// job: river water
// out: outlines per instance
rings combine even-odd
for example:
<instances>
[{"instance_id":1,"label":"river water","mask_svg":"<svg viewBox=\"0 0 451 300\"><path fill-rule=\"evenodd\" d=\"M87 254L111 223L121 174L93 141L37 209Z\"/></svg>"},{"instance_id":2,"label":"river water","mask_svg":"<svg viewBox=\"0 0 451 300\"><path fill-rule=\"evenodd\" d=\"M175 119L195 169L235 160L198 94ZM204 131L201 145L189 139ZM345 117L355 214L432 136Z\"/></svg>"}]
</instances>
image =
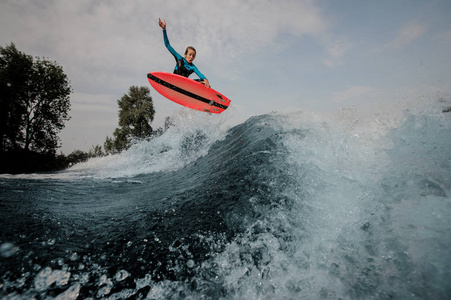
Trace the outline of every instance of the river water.
<instances>
[{"instance_id":1,"label":"river water","mask_svg":"<svg viewBox=\"0 0 451 300\"><path fill-rule=\"evenodd\" d=\"M0 175L0 297L8 299L301 299L451 299L451 113L442 113L440 103L394 113L389 110L364 114L348 108L331 114L300 111L255 116L236 126L225 126L221 117L191 111L173 120L174 125L163 135L150 141L140 141L120 155L96 158L58 173L22 175Z\"/></svg>"}]
</instances>

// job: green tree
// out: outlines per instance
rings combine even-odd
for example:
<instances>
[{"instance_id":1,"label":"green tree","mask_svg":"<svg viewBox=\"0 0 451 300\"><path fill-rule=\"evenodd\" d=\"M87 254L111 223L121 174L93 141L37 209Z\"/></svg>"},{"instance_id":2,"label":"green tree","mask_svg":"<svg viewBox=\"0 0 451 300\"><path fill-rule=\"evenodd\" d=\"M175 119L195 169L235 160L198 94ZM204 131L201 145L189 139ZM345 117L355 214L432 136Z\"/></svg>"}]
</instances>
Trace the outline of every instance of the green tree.
<instances>
[{"instance_id":1,"label":"green tree","mask_svg":"<svg viewBox=\"0 0 451 300\"><path fill-rule=\"evenodd\" d=\"M67 156L67 160L71 165L74 164L87 161L89 157L89 154L80 150L76 149L78 150L75 150L70 154Z\"/></svg>"},{"instance_id":2,"label":"green tree","mask_svg":"<svg viewBox=\"0 0 451 300\"><path fill-rule=\"evenodd\" d=\"M58 135L65 125L65 121L69 120L70 100L71 87L66 74L62 73L64 69L55 62L33 57L17 50L12 42L10 45L4 48L0 46L0 148L0 152L22 150L42 153L55 154L60 142Z\"/></svg>"},{"instance_id":3,"label":"green tree","mask_svg":"<svg viewBox=\"0 0 451 300\"><path fill-rule=\"evenodd\" d=\"M99 157L104 156L103 149L102 151L102 146L98 145L94 146L92 146L92 147L88 154L90 158L91 157Z\"/></svg>"},{"instance_id":4,"label":"green tree","mask_svg":"<svg viewBox=\"0 0 451 300\"><path fill-rule=\"evenodd\" d=\"M21 105L22 99L26 98L26 90L28 78L27 74L32 70L33 62L32 57L18 52L13 43L11 45L5 48L0 47L0 151L3 152L7 150L17 150L21 142L23 142L23 137L21 129L22 119L26 109Z\"/></svg>"},{"instance_id":5,"label":"green tree","mask_svg":"<svg viewBox=\"0 0 451 300\"><path fill-rule=\"evenodd\" d=\"M150 88L145 87L130 86L128 94L124 94L117 102L119 107L119 127L115 129L113 134L114 138L107 137L104 146L105 153L117 153L129 148L134 139L141 139L150 137L153 133L153 130L151 126L155 112L152 99L150 95Z\"/></svg>"}]
</instances>

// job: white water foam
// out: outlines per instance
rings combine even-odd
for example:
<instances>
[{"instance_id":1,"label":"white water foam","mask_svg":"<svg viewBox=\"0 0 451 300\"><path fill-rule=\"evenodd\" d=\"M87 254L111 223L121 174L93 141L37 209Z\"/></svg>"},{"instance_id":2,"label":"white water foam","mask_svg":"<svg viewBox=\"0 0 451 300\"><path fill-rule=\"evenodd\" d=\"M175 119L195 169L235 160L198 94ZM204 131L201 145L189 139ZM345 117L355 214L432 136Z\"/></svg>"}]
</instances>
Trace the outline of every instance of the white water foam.
<instances>
[{"instance_id":1,"label":"white water foam","mask_svg":"<svg viewBox=\"0 0 451 300\"><path fill-rule=\"evenodd\" d=\"M150 140L138 141L127 150L119 154L105 157L92 159L85 163L78 164L67 171L82 171L87 174L96 178L111 178L132 177L141 174L145 174L164 171L174 171L183 167L207 153L211 144L218 140L224 138L227 128L224 124L224 118L207 114L202 112L190 111L183 110L171 118L171 125L163 135Z\"/></svg>"},{"instance_id":2,"label":"white water foam","mask_svg":"<svg viewBox=\"0 0 451 300\"><path fill-rule=\"evenodd\" d=\"M450 132L449 115L442 114L440 109L427 107L424 112L405 112L395 119L389 114L361 115L355 111L347 109L328 116L302 112L281 115L283 122L274 125L294 134L286 134L283 141L290 154L289 159L293 169L287 170L298 183L298 187L292 186L284 192L295 204L288 209L280 207L250 226L248 232L234 240L214 261L220 268L219 279L236 298L257 299L329 298L442 297L447 294L443 287L449 276L450 254L448 246L451 242L451 225L443 219L451 210L449 203L451 187L449 152L450 134L433 135L440 129ZM428 167L435 170L435 179L428 185L438 184L434 191L423 189L416 176L429 177ZM433 149L443 152L411 165L402 161L418 151L420 156L432 154ZM415 271L418 266L422 274L435 277L431 283ZM255 227L272 229L256 235L254 231ZM405 176L411 176L412 186L398 186L405 184ZM402 145L404 133L411 135L407 145ZM398 127L407 127L401 136L396 135ZM277 235L278 228L284 228L283 238ZM438 122L428 129L428 122ZM427 131L423 136L417 133L421 130ZM403 200L397 199L397 193L401 193ZM255 256L261 257L256 264ZM410 118L416 120L406 124Z\"/></svg>"}]
</instances>

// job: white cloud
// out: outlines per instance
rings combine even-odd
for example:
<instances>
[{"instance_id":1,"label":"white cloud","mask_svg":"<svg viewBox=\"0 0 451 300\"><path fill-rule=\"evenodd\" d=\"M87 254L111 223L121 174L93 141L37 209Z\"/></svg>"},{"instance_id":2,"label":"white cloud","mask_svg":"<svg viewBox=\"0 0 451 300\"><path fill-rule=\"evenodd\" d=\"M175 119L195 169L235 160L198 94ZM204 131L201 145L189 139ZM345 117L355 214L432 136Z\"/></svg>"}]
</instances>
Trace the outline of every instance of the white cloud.
<instances>
[{"instance_id":1,"label":"white cloud","mask_svg":"<svg viewBox=\"0 0 451 300\"><path fill-rule=\"evenodd\" d=\"M426 26L423 24L412 22L401 28L397 36L391 43L391 44L395 49L399 49L414 42L417 39L423 35L426 31Z\"/></svg>"},{"instance_id":2,"label":"white cloud","mask_svg":"<svg viewBox=\"0 0 451 300\"><path fill-rule=\"evenodd\" d=\"M318 35L326 29L326 23L314 1L307 0L303 1L295 0L276 1L264 0L253 0L243 1L239 0L219 1L214 2L207 0L189 2L186 7L182 5L166 12L166 15L162 15L168 23L168 32L172 44L177 45L176 49L184 49L189 42L195 45L199 53L204 59L217 61L219 56L222 62L235 59L259 50L264 47L276 47L274 43L280 33L287 33L297 37L304 35ZM186 11L190 11L187 18L180 18Z\"/></svg>"},{"instance_id":3,"label":"white cloud","mask_svg":"<svg viewBox=\"0 0 451 300\"><path fill-rule=\"evenodd\" d=\"M329 67L333 67L344 64L343 63L343 58L345 54L350 48L350 43L343 39L341 40L337 40L330 44L326 46L326 50L328 55L323 61L324 64Z\"/></svg>"},{"instance_id":4,"label":"white cloud","mask_svg":"<svg viewBox=\"0 0 451 300\"><path fill-rule=\"evenodd\" d=\"M12 41L16 43L18 49L32 55L48 57L60 63L68 72L78 92L84 92L94 89L108 90L113 86L118 87L117 82L124 82L126 76L140 72L146 73L151 69L172 69L173 60L164 47L161 31L158 25L158 17L166 19L168 26L168 34L172 44L177 51L182 52L189 45L195 46L203 64L213 65L219 63L228 64L230 61L258 51L263 47L275 47L279 33L283 32L296 36L321 34L327 26L315 1L309 0L287 0L280 2L268 0L234 0L213 2L208 0L171 2L154 0L118 1L48 1L44 3L29 0L18 2L11 0L1 4L2 9L0 27L12 29L8 33L0 31L0 41L4 44Z\"/></svg>"}]
</instances>

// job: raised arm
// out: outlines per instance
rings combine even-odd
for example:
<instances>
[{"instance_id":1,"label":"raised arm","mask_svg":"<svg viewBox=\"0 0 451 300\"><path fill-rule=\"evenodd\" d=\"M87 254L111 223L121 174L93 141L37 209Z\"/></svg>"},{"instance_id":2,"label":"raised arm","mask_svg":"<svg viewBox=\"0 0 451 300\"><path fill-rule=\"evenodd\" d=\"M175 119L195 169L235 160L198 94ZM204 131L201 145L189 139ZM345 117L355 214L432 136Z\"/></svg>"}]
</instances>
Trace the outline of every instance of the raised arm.
<instances>
[{"instance_id":1,"label":"raised arm","mask_svg":"<svg viewBox=\"0 0 451 300\"><path fill-rule=\"evenodd\" d=\"M166 29L166 24L165 20L162 21L159 17L159 25L163 30L163 34L164 42L166 47L169 51L175 58L176 60L182 58L182 56L175 51L170 44L167 34Z\"/></svg>"}]
</instances>

